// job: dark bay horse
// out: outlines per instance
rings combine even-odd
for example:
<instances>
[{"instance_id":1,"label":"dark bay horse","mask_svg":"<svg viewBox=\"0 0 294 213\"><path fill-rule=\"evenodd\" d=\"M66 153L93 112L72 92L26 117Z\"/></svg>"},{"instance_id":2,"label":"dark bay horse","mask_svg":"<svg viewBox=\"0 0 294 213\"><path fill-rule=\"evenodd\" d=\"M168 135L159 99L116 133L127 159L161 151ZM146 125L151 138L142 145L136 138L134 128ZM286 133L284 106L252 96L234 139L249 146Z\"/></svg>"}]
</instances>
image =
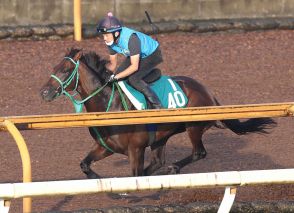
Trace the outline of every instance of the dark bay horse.
<instances>
[{"instance_id":1,"label":"dark bay horse","mask_svg":"<svg viewBox=\"0 0 294 213\"><path fill-rule=\"evenodd\" d=\"M179 173L181 168L192 162L199 160L206 156L206 151L202 142L202 136L206 130L213 126L221 127L216 125L216 121L210 121L208 122L189 122L162 124L158 124L154 142L150 146L149 142L149 135L145 125L112 126L104 127L93 127L89 128L90 133L96 142L96 146L82 161L80 165L83 172L90 178L99 178L98 174L91 170L90 166L92 162L101 160L115 153L123 154L128 156L132 171L133 176L150 175L165 164L165 144L171 136L186 131L190 139L192 146L192 153L185 158L172 164L166 172L168 174ZM41 90L41 95L44 100L51 101L62 94L68 94L69 91L77 92L84 101L85 108L89 112L105 112L112 92L112 85L105 82L110 74L105 68L106 60L102 60L96 53L92 52L85 53L79 49L71 49L61 61L59 64L54 67L53 74L49 80ZM187 107L204 106L215 106L219 104L215 98L208 93L205 87L193 79L181 76L171 77L177 82L188 97L188 102ZM271 118L257 118L244 121L234 120L225 120L221 121L223 127L227 127L235 133L240 135L248 133L268 133L266 130L274 127L276 123ZM124 111L120 96L116 90L113 98L113 102L108 111ZM149 146L151 149L151 163L144 169L144 158L145 148ZM132 105L127 99L127 105L130 110L135 110Z\"/></svg>"}]
</instances>

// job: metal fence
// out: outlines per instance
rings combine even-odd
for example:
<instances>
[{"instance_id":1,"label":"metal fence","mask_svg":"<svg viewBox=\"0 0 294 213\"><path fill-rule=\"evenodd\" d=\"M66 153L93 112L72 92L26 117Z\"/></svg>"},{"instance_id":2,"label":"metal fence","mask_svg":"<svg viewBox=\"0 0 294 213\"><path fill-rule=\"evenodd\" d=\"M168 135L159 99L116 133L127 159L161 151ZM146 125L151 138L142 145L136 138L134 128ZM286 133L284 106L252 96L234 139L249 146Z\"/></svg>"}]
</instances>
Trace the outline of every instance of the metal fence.
<instances>
[{"instance_id":1,"label":"metal fence","mask_svg":"<svg viewBox=\"0 0 294 213\"><path fill-rule=\"evenodd\" d=\"M293 116L294 110L294 103L275 103L265 104L243 105L220 106L214 107L196 107L180 109L152 110L120 112L68 114L46 115L18 116L0 117L0 131L7 131L12 135L16 142L20 151L23 165L23 179L24 183L18 183L0 184L0 212L4 211L8 212L11 198L15 198L24 197L23 212L31 212L31 197L36 196L63 195L105 192L122 192L157 189L167 189L182 188L227 186L224 198L219 210L219 212L229 212L234 200L236 192L236 186L255 184L283 184L294 183L294 169L249 171L240 171L196 174L161 176L100 179L95 180L61 181L56 181L37 183L31 183L31 170L30 157L24 140L19 130L31 130L55 128L101 126L161 123L219 120L250 118L273 117L286 117Z\"/></svg>"}]
</instances>

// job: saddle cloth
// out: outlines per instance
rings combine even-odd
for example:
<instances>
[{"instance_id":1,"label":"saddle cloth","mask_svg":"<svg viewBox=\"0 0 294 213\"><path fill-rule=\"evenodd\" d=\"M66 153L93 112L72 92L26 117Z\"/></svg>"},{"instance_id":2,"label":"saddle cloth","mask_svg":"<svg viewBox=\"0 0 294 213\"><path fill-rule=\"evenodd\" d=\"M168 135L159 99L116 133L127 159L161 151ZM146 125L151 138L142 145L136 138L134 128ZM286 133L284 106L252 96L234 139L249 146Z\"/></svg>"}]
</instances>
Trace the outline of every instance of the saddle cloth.
<instances>
[{"instance_id":1,"label":"saddle cloth","mask_svg":"<svg viewBox=\"0 0 294 213\"><path fill-rule=\"evenodd\" d=\"M165 108L182 108L186 106L188 101L187 97L182 90L179 85L168 76L163 75L156 81L150 84L149 85L151 89L155 92L161 102L162 106ZM144 95L140 92L135 89L131 86L125 81L119 81L118 83L120 87L137 110L143 110L148 108L148 105Z\"/></svg>"}]
</instances>

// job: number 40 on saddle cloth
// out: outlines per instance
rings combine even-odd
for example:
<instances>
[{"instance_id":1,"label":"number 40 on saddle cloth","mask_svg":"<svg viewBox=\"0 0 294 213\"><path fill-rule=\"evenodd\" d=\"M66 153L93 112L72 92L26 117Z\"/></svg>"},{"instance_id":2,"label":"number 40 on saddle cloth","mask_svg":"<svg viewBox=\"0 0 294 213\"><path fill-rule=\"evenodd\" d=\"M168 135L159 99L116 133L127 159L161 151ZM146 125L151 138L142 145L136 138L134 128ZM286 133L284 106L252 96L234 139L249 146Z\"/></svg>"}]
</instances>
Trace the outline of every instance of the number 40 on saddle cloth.
<instances>
[{"instance_id":1,"label":"number 40 on saddle cloth","mask_svg":"<svg viewBox=\"0 0 294 213\"><path fill-rule=\"evenodd\" d=\"M155 92L161 102L163 107L166 108L183 108L187 105L188 99L187 97L182 90L179 85L168 76L161 76L158 80L150 84L150 88ZM118 84L137 110L141 110L149 108L146 106L148 106L144 95L132 87L125 81L119 81Z\"/></svg>"}]
</instances>

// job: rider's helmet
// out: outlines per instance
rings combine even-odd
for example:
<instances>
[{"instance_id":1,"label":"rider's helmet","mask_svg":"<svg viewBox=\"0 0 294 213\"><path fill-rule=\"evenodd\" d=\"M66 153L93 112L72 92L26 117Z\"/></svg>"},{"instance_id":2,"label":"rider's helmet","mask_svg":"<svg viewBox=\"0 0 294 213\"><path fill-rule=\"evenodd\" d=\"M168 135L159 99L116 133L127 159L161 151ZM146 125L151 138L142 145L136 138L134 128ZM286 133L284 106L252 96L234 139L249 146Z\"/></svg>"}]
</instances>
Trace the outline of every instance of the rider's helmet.
<instances>
[{"instance_id":1,"label":"rider's helmet","mask_svg":"<svg viewBox=\"0 0 294 213\"><path fill-rule=\"evenodd\" d=\"M122 29L122 25L120 21L115 17L113 15L111 12L109 12L106 17L99 22L97 26L97 31L99 34L102 33L114 33L121 30Z\"/></svg>"}]
</instances>

